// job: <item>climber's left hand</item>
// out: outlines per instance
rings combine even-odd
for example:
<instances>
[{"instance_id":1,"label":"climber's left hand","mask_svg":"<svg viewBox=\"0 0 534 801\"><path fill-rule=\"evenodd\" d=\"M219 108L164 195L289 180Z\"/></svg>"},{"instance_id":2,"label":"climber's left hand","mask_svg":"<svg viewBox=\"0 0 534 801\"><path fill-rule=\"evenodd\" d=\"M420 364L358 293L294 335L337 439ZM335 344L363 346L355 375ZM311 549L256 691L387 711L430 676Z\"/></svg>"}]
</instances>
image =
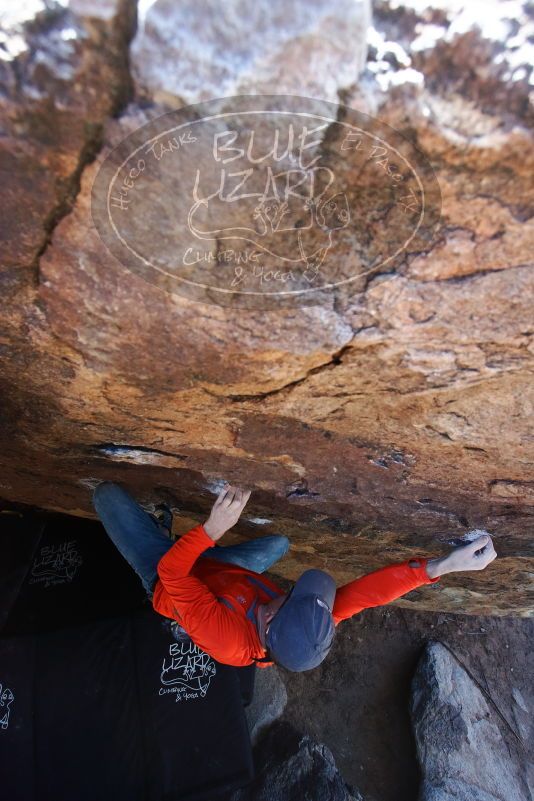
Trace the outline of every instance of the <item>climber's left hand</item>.
<instances>
[{"instance_id":1,"label":"climber's left hand","mask_svg":"<svg viewBox=\"0 0 534 801\"><path fill-rule=\"evenodd\" d=\"M220 493L212 508L210 515L203 527L207 534L212 540L216 541L222 537L226 531L236 524L251 494L251 490L245 490L229 485L228 484Z\"/></svg>"}]
</instances>

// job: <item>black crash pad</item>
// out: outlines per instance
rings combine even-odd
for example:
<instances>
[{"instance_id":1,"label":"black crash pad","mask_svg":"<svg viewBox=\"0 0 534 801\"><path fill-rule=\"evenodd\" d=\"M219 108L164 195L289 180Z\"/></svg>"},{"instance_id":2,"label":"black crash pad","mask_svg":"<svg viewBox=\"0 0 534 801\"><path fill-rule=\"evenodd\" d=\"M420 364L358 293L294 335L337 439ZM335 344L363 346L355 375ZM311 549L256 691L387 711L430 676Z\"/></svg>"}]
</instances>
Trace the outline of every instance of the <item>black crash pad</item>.
<instances>
[{"instance_id":1,"label":"black crash pad","mask_svg":"<svg viewBox=\"0 0 534 801\"><path fill-rule=\"evenodd\" d=\"M12 801L176 801L216 799L220 794L246 785L253 777L251 748L241 695L251 693L254 668L237 669L217 663L188 640L175 641L168 621L154 612L139 591L137 577L113 549L104 564L101 556L110 544L101 526L89 522L75 532L64 519L61 526L47 524L36 543L26 549L28 561L23 581L21 563L5 577L4 586L11 581L19 589L0 639L0 771L3 797ZM107 587L110 563L116 569ZM48 572L50 580L32 581Z\"/></svg>"},{"instance_id":2,"label":"black crash pad","mask_svg":"<svg viewBox=\"0 0 534 801\"><path fill-rule=\"evenodd\" d=\"M94 521L58 515L40 518L33 516L26 522L0 515L0 540L4 551L11 554L9 575L5 574L3 564L0 568L6 595L10 597L10 610L2 628L4 634L21 633L58 629L67 625L114 616L149 605L140 581L112 543L102 526Z\"/></svg>"}]
</instances>

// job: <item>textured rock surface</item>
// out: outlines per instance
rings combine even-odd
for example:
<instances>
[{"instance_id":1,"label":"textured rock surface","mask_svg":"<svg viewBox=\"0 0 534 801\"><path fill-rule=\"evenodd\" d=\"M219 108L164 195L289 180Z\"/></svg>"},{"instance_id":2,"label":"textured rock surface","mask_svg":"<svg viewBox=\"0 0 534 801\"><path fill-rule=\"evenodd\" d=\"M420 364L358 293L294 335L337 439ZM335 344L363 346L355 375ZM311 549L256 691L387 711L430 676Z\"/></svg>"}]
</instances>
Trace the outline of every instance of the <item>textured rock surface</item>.
<instances>
[{"instance_id":1,"label":"textured rock surface","mask_svg":"<svg viewBox=\"0 0 534 801\"><path fill-rule=\"evenodd\" d=\"M337 770L333 756L327 747L316 742L307 736L301 737L287 726L272 727L262 745L262 759L257 768L257 778L248 791L240 791L231 796L231 801L247 801L252 798L256 801L290 801L297 798L303 801L364 801L358 792L347 785Z\"/></svg>"},{"instance_id":2,"label":"textured rock surface","mask_svg":"<svg viewBox=\"0 0 534 801\"><path fill-rule=\"evenodd\" d=\"M79 189L79 178L84 167L102 146L102 124L132 95L128 66L128 43L135 26L135 7L126 0L102 0L96 3L73 0L67 7L51 2L23 4L3 10L0 22L0 80L2 87L0 106L2 125L1 155L3 180L3 199L9 212L2 229L3 294L19 284L35 278L39 257L48 244L50 234L58 220L70 209Z\"/></svg>"},{"instance_id":3,"label":"textured rock surface","mask_svg":"<svg viewBox=\"0 0 534 801\"><path fill-rule=\"evenodd\" d=\"M199 4L193 0L177 3L172 0L156 0L142 20L132 48L132 65L139 91L159 102L186 104L234 94L296 94L338 101L338 90L354 83L366 62L366 31L371 17L369 0L343 0L333 5L325 0L300 0L289 5L281 0L265 0L250 6L238 0L230 0L222 4L212 0ZM177 70L168 69L171 63L177 64Z\"/></svg>"},{"instance_id":4,"label":"textured rock surface","mask_svg":"<svg viewBox=\"0 0 534 801\"><path fill-rule=\"evenodd\" d=\"M452 578L403 600L404 606L501 614L530 612L531 528L534 499L532 436L532 158L528 77L519 39L528 31L524 18L506 23L497 37L437 7L419 13L406 6L376 5L367 68L357 81L351 77L365 48L357 39L337 83L323 90L397 128L429 155L442 188L443 217L436 241L428 251L409 253L393 274L363 279L352 296L332 296L330 305L263 312L226 309L165 294L124 270L100 242L90 218L90 187L102 158L128 133L164 111L198 98L199 85L190 81L194 28L181 72L175 39L160 39L160 2L153 6L133 43L135 87L130 76L128 52L135 10L132 2L73 3L66 9L50 4L26 24L14 22L6 38L12 51L0 64L4 86L2 160L10 166L2 188L6 206L2 260L2 417L0 494L7 499L84 515L91 513L89 488L103 478L122 481L146 499L164 495L186 518L198 520L206 513L221 478L254 486L247 522L228 540L284 530L294 545L279 569L291 579L307 566L328 567L341 582L392 560L433 553L474 526L493 532L500 558L485 574ZM211 75L210 94L278 87L284 20L265 44L261 64L228 56L223 77ZM335 52L330 38L313 32L326 13L316 4L308 30L311 40L321 39L318 70L344 60L348 39ZM435 47L426 47L435 25L446 33ZM298 24L289 20L286 35L294 43ZM317 91L303 78L300 93ZM357 36L352 17L345 36ZM334 32L340 19L325 27ZM287 46L297 60L300 50Z\"/></svg>"},{"instance_id":5,"label":"textured rock surface","mask_svg":"<svg viewBox=\"0 0 534 801\"><path fill-rule=\"evenodd\" d=\"M300 674L278 670L286 688L288 700L278 724L285 723L328 747L344 780L355 787L370 801L416 801L421 778L409 711L412 680L429 637L438 640L452 652L474 681L491 698L492 720L496 719L508 758L519 767L526 781L534 782L534 691L532 679L534 619L506 618L424 612L407 612L403 608L380 607L368 610L339 625L331 653L317 669ZM261 737L257 750L262 751Z\"/></svg>"},{"instance_id":6,"label":"textured rock surface","mask_svg":"<svg viewBox=\"0 0 534 801\"><path fill-rule=\"evenodd\" d=\"M412 717L422 775L422 781L419 798L423 801L447 801L452 798L462 801L528 801L531 797L525 778L525 765L514 764L499 729L498 718L500 710L492 704L491 696L481 690L448 649L439 643L431 643L426 648L414 678L412 692Z\"/></svg>"},{"instance_id":7,"label":"textured rock surface","mask_svg":"<svg viewBox=\"0 0 534 801\"><path fill-rule=\"evenodd\" d=\"M254 744L263 730L277 720L282 714L287 702L287 692L283 681L277 669L275 667L268 669L258 669L255 674L254 695L251 703L246 709L246 715L252 742Z\"/></svg>"}]
</instances>

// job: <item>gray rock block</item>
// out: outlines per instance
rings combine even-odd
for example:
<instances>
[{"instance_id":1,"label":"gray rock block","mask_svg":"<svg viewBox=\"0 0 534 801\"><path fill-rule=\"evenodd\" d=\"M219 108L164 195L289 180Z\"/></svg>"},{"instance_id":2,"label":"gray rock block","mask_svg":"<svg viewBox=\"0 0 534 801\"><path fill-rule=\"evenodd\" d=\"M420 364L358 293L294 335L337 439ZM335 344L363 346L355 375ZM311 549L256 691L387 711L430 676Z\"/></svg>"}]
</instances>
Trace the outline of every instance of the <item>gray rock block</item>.
<instances>
[{"instance_id":1,"label":"gray rock block","mask_svg":"<svg viewBox=\"0 0 534 801\"><path fill-rule=\"evenodd\" d=\"M440 643L429 643L421 659L412 683L411 714L422 778L419 801L530 801L531 797L523 775L523 768L512 757L496 722L494 713L480 689L449 650Z\"/></svg>"},{"instance_id":2,"label":"gray rock block","mask_svg":"<svg viewBox=\"0 0 534 801\"><path fill-rule=\"evenodd\" d=\"M240 791L232 796L231 801L243 801L251 799L255 801L331 801L364 801L360 793L347 785L338 771L333 755L325 745L316 742L307 736L299 737L296 732L275 725L262 743L262 758L257 778L247 795L247 791Z\"/></svg>"},{"instance_id":3,"label":"gray rock block","mask_svg":"<svg viewBox=\"0 0 534 801\"><path fill-rule=\"evenodd\" d=\"M290 4L282 0L263 0L247 5L238 0L205 0L202 4L194 1L157 0L140 19L139 29L132 46L131 56L133 72L138 87L148 90L156 101L172 104L176 102L192 103L235 94L298 94L338 102L338 90L354 84L365 64L367 50L366 35L371 19L370 0L338 0L337 4L324 0L297 0Z\"/></svg>"}]
</instances>

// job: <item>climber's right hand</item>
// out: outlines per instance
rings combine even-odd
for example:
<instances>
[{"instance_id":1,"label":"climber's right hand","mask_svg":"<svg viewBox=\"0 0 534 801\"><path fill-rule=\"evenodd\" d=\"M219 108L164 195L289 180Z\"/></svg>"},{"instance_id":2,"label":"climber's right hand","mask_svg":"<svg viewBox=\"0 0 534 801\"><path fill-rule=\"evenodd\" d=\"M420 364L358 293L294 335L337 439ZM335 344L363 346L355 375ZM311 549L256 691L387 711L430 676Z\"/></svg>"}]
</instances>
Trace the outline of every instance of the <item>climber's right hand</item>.
<instances>
[{"instance_id":1,"label":"climber's right hand","mask_svg":"<svg viewBox=\"0 0 534 801\"><path fill-rule=\"evenodd\" d=\"M427 564L427 574L432 578L454 572L477 571L485 569L497 556L491 537L488 535L483 535L465 545L456 548L445 557L440 559L429 560Z\"/></svg>"}]
</instances>

